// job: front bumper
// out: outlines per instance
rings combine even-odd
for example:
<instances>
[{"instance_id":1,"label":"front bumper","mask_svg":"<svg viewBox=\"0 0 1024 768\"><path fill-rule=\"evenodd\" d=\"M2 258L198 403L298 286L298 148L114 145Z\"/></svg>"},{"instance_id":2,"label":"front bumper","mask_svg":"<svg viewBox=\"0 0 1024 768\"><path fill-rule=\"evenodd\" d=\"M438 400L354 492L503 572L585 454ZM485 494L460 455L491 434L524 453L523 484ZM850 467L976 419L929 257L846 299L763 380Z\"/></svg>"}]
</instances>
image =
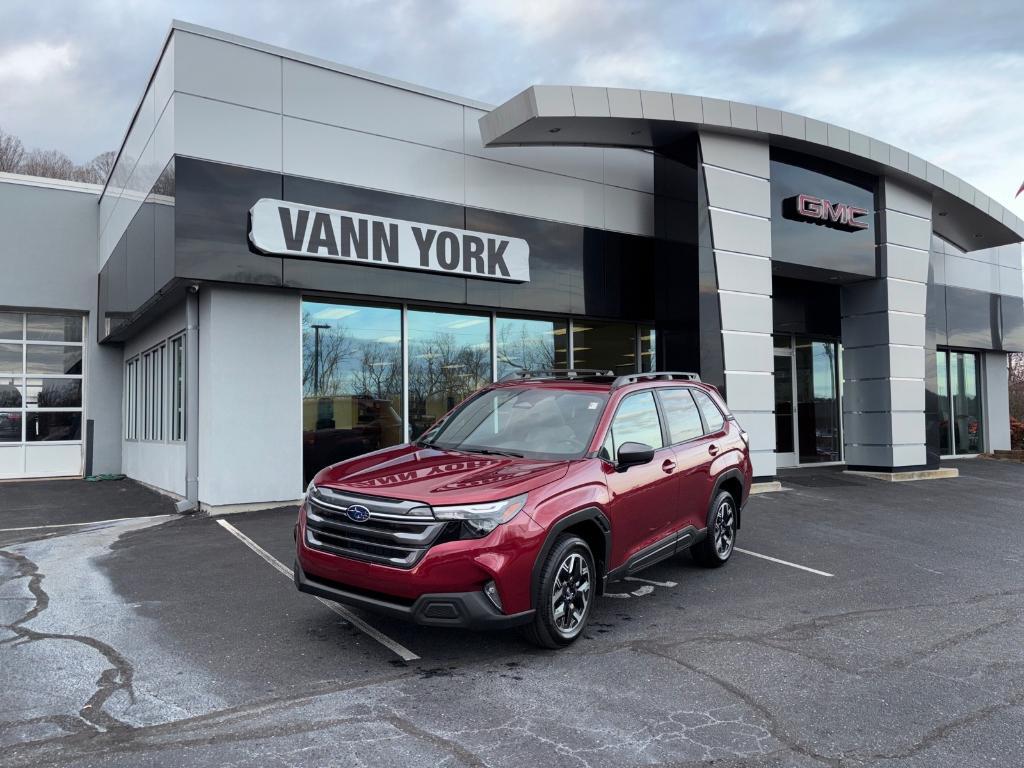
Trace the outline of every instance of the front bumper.
<instances>
[{"instance_id":1,"label":"front bumper","mask_svg":"<svg viewBox=\"0 0 1024 768\"><path fill-rule=\"evenodd\" d=\"M499 613L482 591L428 594L421 595L409 605L346 590L345 585L306 575L297 561L294 565L294 578L296 586L300 591L333 601L427 626L454 627L474 629L503 629L517 626L530 622L534 614L534 609L510 615Z\"/></svg>"}]
</instances>

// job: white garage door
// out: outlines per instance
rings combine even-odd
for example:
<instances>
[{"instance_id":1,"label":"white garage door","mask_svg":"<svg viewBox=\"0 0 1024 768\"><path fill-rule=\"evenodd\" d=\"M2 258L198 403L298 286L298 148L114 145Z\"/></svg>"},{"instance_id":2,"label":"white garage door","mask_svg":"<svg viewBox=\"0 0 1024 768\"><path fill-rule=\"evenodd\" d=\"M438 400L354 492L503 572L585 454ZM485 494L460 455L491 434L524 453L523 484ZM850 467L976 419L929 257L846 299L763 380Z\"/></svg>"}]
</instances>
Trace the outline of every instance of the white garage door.
<instances>
[{"instance_id":1,"label":"white garage door","mask_svg":"<svg viewBox=\"0 0 1024 768\"><path fill-rule=\"evenodd\" d=\"M80 315L29 313L0 310L0 479L82 475L83 469L83 412L84 318Z\"/></svg>"}]
</instances>

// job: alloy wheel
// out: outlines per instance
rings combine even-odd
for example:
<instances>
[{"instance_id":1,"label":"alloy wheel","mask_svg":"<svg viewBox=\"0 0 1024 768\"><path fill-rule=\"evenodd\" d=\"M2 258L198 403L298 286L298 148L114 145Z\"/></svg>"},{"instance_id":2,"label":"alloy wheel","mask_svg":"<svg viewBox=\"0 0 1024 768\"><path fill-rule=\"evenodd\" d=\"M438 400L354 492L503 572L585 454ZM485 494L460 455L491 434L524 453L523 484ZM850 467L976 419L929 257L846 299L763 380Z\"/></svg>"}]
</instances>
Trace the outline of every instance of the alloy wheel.
<instances>
[{"instance_id":1,"label":"alloy wheel","mask_svg":"<svg viewBox=\"0 0 1024 768\"><path fill-rule=\"evenodd\" d=\"M583 555L578 552L571 552L564 559L557 569L551 592L551 605L554 629L565 638L574 637L581 629L589 607L592 583L590 567Z\"/></svg>"},{"instance_id":2,"label":"alloy wheel","mask_svg":"<svg viewBox=\"0 0 1024 768\"><path fill-rule=\"evenodd\" d=\"M715 552L720 560L725 561L730 555L735 541L735 515L732 500L724 499L716 512L713 531Z\"/></svg>"}]
</instances>

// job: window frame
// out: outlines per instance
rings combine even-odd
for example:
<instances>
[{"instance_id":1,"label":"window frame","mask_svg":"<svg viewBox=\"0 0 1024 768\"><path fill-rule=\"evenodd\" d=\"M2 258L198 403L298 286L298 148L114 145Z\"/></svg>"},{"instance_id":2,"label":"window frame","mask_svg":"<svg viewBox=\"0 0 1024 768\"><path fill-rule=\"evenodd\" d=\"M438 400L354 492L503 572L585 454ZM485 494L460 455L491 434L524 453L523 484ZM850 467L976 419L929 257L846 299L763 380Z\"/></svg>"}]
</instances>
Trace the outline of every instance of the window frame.
<instances>
[{"instance_id":1,"label":"window frame","mask_svg":"<svg viewBox=\"0 0 1024 768\"><path fill-rule=\"evenodd\" d=\"M85 385L85 372L87 364L86 342L88 331L85 315L72 312L12 309L1 309L4 314L21 315L21 328L19 337L7 335L0 339L0 343L20 347L21 370L15 372L0 374L0 378L9 378L16 381L21 393L21 403L19 407L0 408L3 413L18 414L21 420L21 439L0 443L3 447L18 446L24 449L32 445L80 445L85 443L86 421L85 416L87 395ZM78 406L41 407L28 405L29 380L73 379L80 382L80 397ZM30 414L40 413L78 413L80 422L79 438L71 440L29 440L28 426ZM41 373L28 371L28 351L29 347L58 347L79 349L80 353L79 373ZM61 317L78 321L81 332L80 340L29 339L28 334L29 316Z\"/></svg>"},{"instance_id":2,"label":"window frame","mask_svg":"<svg viewBox=\"0 0 1024 768\"><path fill-rule=\"evenodd\" d=\"M708 392L696 387L689 387L689 389L697 391L704 395L721 416L722 422L721 426L714 430L710 429L705 415L696 396L691 391L691 395L700 414L702 423L704 427L704 436L708 437L726 432L726 426L732 415L724 412L713 397Z\"/></svg>"},{"instance_id":3,"label":"window frame","mask_svg":"<svg viewBox=\"0 0 1024 768\"><path fill-rule=\"evenodd\" d=\"M632 397L643 394L650 394L654 403L662 437L662 446L651 446L655 452L672 447L667 432L667 427L660 401L656 393L657 387L645 387L640 389L625 393L614 405L614 411L608 420L607 425L601 438L597 443L597 458L613 465L617 465L617 455L607 459L602 455L607 439L611 434L614 422L620 410L625 402Z\"/></svg>"},{"instance_id":4,"label":"window frame","mask_svg":"<svg viewBox=\"0 0 1024 768\"><path fill-rule=\"evenodd\" d=\"M187 345L185 333L181 332L170 338L167 343L169 359L168 363L169 386L168 442L182 443L186 441L187 431L186 414L187 390Z\"/></svg>"},{"instance_id":5,"label":"window frame","mask_svg":"<svg viewBox=\"0 0 1024 768\"><path fill-rule=\"evenodd\" d=\"M694 395L695 387L683 385L677 386L652 387L656 394L656 398L664 416L665 429L671 439L671 429L668 423L667 410L665 405L662 401L662 392L667 391L686 391L690 396L692 400L700 421L702 433L699 435L675 442L669 442L667 447L675 447L706 438L711 434L708 429L708 426L703 413Z\"/></svg>"}]
</instances>

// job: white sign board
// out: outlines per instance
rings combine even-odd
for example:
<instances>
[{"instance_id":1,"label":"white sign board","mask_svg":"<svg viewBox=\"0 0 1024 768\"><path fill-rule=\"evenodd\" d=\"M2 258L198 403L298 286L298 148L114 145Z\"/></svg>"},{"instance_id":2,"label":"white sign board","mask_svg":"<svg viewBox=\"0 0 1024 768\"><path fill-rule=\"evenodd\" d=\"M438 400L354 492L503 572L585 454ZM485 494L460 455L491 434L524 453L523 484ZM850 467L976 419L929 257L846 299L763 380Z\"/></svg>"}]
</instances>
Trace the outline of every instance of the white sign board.
<instances>
[{"instance_id":1,"label":"white sign board","mask_svg":"<svg viewBox=\"0 0 1024 768\"><path fill-rule=\"evenodd\" d=\"M529 282L529 245L522 239L444 227L264 198L259 200L250 210L249 240L255 249L265 254L269 254L434 272L460 276L518 282Z\"/></svg>"}]
</instances>

